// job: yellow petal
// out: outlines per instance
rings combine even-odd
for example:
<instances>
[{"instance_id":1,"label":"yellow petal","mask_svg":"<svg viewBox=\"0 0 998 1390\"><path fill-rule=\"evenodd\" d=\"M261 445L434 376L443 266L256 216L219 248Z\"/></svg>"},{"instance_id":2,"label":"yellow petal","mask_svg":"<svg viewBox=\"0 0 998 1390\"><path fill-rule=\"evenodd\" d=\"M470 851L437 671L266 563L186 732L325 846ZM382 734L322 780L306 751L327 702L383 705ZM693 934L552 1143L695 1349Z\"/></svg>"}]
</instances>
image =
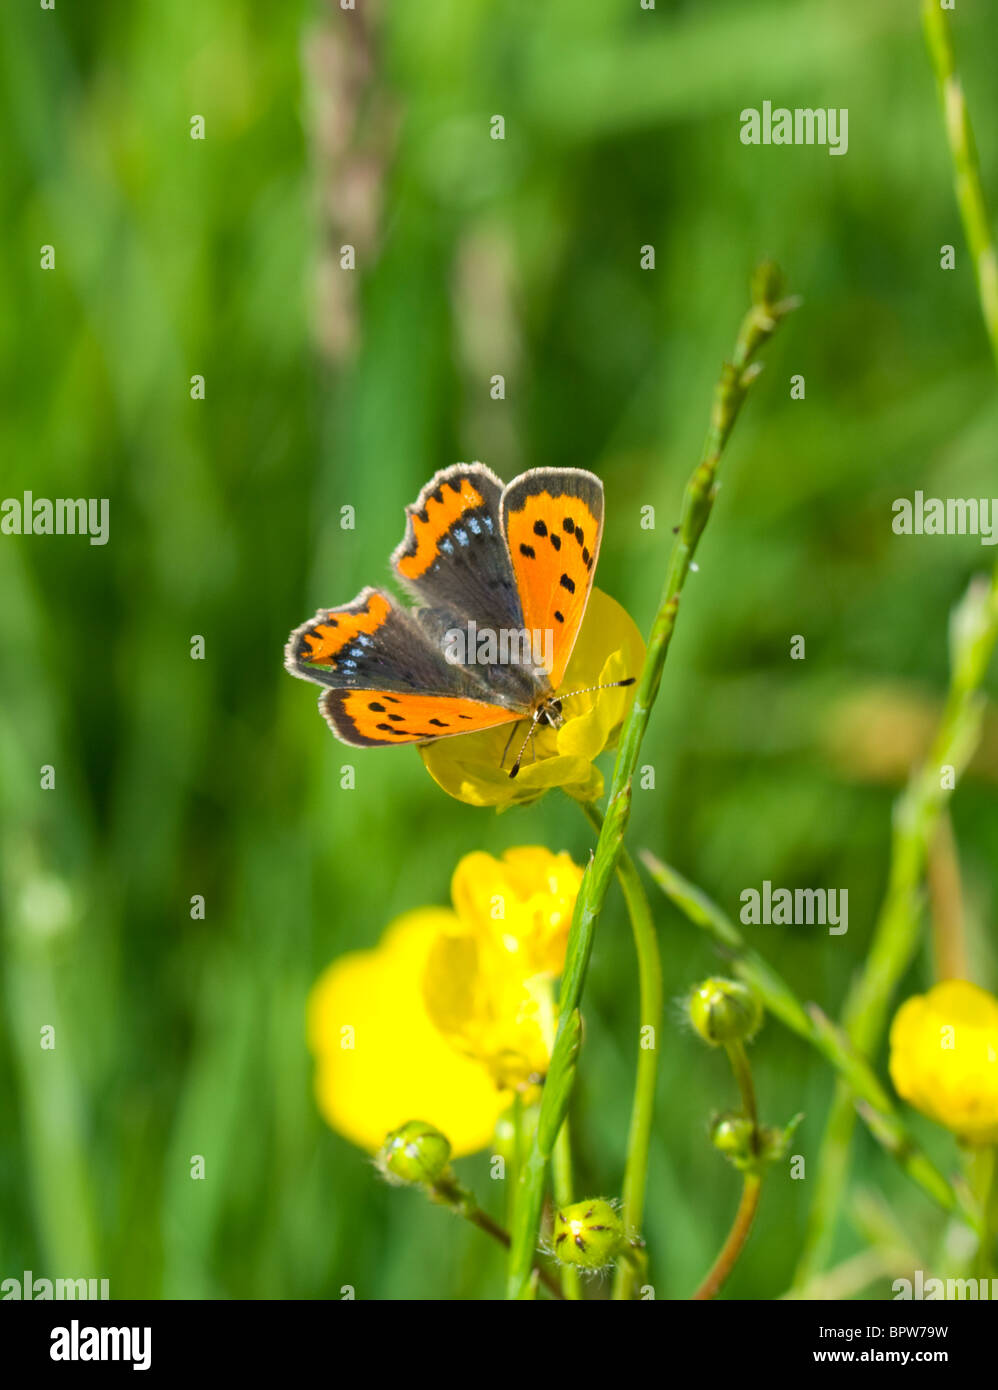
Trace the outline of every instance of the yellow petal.
<instances>
[{"instance_id":1,"label":"yellow petal","mask_svg":"<svg viewBox=\"0 0 998 1390\"><path fill-rule=\"evenodd\" d=\"M420 984L430 950L441 933L455 928L456 916L447 909L419 909L396 919L376 949L351 953L339 959L324 972L310 994L307 1023L309 1044L317 1060L316 1093L320 1111L332 1127L370 1153L378 1148L389 1131L412 1119L424 1120L444 1131L456 1157L487 1146L497 1120L511 1099L498 1090L482 1067L456 1053L427 1015Z\"/></svg>"},{"instance_id":2,"label":"yellow petal","mask_svg":"<svg viewBox=\"0 0 998 1390\"><path fill-rule=\"evenodd\" d=\"M508 849L500 859L480 851L463 856L452 879L452 902L465 930L475 933L505 958L499 966L527 978L535 974L557 975L561 972L574 905L583 873L567 853L554 854L540 845Z\"/></svg>"},{"instance_id":3,"label":"yellow petal","mask_svg":"<svg viewBox=\"0 0 998 1390\"><path fill-rule=\"evenodd\" d=\"M482 1065L508 1096L508 1089L529 1090L545 1075L549 1058L538 1021L536 1003L522 972L485 938L457 927L438 934L429 953L423 975L424 999L429 1016L454 1047Z\"/></svg>"}]
</instances>

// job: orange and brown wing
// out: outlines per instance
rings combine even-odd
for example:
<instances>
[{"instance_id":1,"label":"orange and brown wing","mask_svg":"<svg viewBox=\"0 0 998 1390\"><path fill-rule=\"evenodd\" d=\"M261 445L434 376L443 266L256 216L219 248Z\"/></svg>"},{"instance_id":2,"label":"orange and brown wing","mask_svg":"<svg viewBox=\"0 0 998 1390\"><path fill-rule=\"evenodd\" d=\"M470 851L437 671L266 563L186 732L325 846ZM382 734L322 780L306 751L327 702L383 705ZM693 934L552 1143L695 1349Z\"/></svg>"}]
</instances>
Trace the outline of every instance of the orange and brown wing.
<instances>
[{"instance_id":1,"label":"orange and brown wing","mask_svg":"<svg viewBox=\"0 0 998 1390\"><path fill-rule=\"evenodd\" d=\"M600 479L590 472L573 469L534 469L518 477L504 490L501 506L502 524L517 584L525 628L550 635L552 662L549 676L556 692L572 653L591 590L602 535L603 517L603 488Z\"/></svg>"},{"instance_id":2,"label":"orange and brown wing","mask_svg":"<svg viewBox=\"0 0 998 1390\"><path fill-rule=\"evenodd\" d=\"M464 697L363 690L338 690L330 689L320 699L320 710L334 732L343 742L360 747L413 743L480 731L521 718L517 712Z\"/></svg>"},{"instance_id":3,"label":"orange and brown wing","mask_svg":"<svg viewBox=\"0 0 998 1390\"><path fill-rule=\"evenodd\" d=\"M415 503L406 509L406 534L391 558L394 571L422 606L450 615L474 618L479 628L519 630L522 626L522 617L508 551L501 530L499 509L503 488L501 481L481 463L457 464L437 473L422 489Z\"/></svg>"},{"instance_id":4,"label":"orange and brown wing","mask_svg":"<svg viewBox=\"0 0 998 1390\"><path fill-rule=\"evenodd\" d=\"M385 592L368 587L351 604L321 611L293 632L285 648L285 666L292 674L325 687L319 708L339 738L356 746L389 745L454 735L490 727L521 717L519 711L490 701L488 689L464 667L448 662L417 621Z\"/></svg>"}]
</instances>

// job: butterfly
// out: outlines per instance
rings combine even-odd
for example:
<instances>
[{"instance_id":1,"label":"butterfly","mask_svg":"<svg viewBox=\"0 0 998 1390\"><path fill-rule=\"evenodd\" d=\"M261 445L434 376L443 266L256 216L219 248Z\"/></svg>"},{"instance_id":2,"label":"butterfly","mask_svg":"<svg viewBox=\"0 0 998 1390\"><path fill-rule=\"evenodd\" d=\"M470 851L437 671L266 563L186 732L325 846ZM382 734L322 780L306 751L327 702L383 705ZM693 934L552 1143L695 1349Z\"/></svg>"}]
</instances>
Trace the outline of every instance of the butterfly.
<instances>
[{"instance_id":1,"label":"butterfly","mask_svg":"<svg viewBox=\"0 0 998 1390\"><path fill-rule=\"evenodd\" d=\"M407 609L382 588L366 587L350 604L320 611L291 634L284 653L289 673L325 687L318 705L337 738L355 748L420 743L512 724L508 749L518 722L527 722L527 732L509 775L516 776L526 745L539 724L562 727L562 702L584 691L559 691L586 610L603 533L603 486L597 475L576 468L530 469L506 485L482 463L456 464L435 474L406 512L406 532L391 558L392 571L418 605ZM613 684L632 685L633 677Z\"/></svg>"}]
</instances>

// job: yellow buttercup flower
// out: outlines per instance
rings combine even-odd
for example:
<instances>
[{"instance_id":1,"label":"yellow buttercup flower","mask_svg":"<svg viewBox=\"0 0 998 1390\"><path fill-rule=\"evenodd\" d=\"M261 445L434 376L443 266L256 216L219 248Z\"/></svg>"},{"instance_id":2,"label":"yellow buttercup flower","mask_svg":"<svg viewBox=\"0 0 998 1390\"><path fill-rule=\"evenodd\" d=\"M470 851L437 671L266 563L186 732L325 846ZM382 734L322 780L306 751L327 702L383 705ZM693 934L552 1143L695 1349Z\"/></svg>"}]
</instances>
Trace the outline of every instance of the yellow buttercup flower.
<instances>
[{"instance_id":1,"label":"yellow buttercup flower","mask_svg":"<svg viewBox=\"0 0 998 1390\"><path fill-rule=\"evenodd\" d=\"M471 805L505 807L534 801L555 785L580 801L597 800L604 791L603 775L592 763L601 752L613 746L634 694L634 686L607 689L573 697L563 707L564 723L560 729L538 724L515 780L510 778L509 768L518 746L506 753L511 724L421 746L419 751L431 776L450 795ZM594 587L561 688L570 692L639 676L644 660L644 644L638 629L622 605ZM527 725L518 726L514 746L524 738Z\"/></svg>"},{"instance_id":2,"label":"yellow buttercup flower","mask_svg":"<svg viewBox=\"0 0 998 1390\"><path fill-rule=\"evenodd\" d=\"M966 981L952 980L938 984L925 995L908 999L899 1009L891 1026L889 1070L898 1094L929 1117L972 1145L998 1144L998 998Z\"/></svg>"},{"instance_id":3,"label":"yellow buttercup flower","mask_svg":"<svg viewBox=\"0 0 998 1390\"><path fill-rule=\"evenodd\" d=\"M310 994L307 1013L308 1042L317 1062L315 1086L319 1111L332 1127L365 1150L375 1153L390 1132L417 1116L445 1132L457 1157L484 1148L510 1099L496 1088L486 1071L451 1047L427 1014L420 984L429 953L440 934L454 929L456 914L444 908L423 908L405 914L390 925L376 948L343 955L322 974Z\"/></svg>"},{"instance_id":4,"label":"yellow buttercup flower","mask_svg":"<svg viewBox=\"0 0 998 1390\"><path fill-rule=\"evenodd\" d=\"M555 1020L551 980L562 968L568 931L582 872L567 856L534 846L509 850L500 860L480 852L463 857L453 875L454 909L426 908L407 913L389 926L377 948L347 954L328 968L314 986L308 1005L308 1042L317 1060L316 1091L320 1111L331 1126L368 1151L377 1151L388 1133L416 1117L444 1132L457 1156L485 1147L517 1090L529 1098L547 1070Z\"/></svg>"}]
</instances>

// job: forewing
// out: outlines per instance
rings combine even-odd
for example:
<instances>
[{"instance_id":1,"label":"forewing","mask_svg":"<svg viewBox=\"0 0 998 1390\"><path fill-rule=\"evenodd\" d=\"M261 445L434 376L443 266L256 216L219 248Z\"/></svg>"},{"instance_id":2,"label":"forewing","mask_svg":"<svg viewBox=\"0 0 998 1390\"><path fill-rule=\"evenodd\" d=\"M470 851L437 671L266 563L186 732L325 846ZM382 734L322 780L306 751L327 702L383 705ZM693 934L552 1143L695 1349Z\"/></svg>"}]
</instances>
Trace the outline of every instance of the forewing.
<instances>
[{"instance_id":1,"label":"forewing","mask_svg":"<svg viewBox=\"0 0 998 1390\"><path fill-rule=\"evenodd\" d=\"M501 481L481 463L458 464L437 473L422 490L414 504L406 509L407 521L405 537L392 555L392 568L421 605L475 621L479 627L498 630L522 628L523 620L514 576L500 524Z\"/></svg>"},{"instance_id":2,"label":"forewing","mask_svg":"<svg viewBox=\"0 0 998 1390\"><path fill-rule=\"evenodd\" d=\"M549 674L553 687L557 690L573 650L591 590L602 535L603 519L603 484L596 475L577 469L534 469L518 477L504 490L500 506L502 527L510 555L526 628L550 634L551 666Z\"/></svg>"}]
</instances>

